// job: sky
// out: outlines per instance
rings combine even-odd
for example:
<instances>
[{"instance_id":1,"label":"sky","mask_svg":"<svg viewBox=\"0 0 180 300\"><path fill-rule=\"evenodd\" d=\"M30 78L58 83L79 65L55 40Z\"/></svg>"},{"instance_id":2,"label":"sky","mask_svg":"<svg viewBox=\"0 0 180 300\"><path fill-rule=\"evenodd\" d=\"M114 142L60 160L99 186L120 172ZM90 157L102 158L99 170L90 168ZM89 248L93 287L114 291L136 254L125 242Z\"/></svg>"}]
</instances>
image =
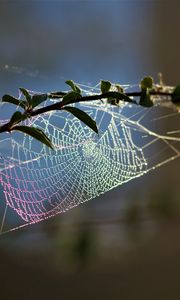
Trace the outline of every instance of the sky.
<instances>
[{"instance_id":1,"label":"sky","mask_svg":"<svg viewBox=\"0 0 180 300\"><path fill-rule=\"evenodd\" d=\"M73 78L76 82L96 84L101 78L122 83L138 83L143 76L151 75L157 78L157 73L165 68L166 58L169 54L169 49L163 49L163 65L159 57L159 41L162 33L166 39L166 35L161 26L165 22L161 18L162 11L166 11L166 1L51 1L23 1L0 1L0 38L1 42L0 53L0 69L1 91L11 89L15 90L21 83L34 89L53 89L63 85L64 81ZM175 26L173 19L166 25L167 28ZM166 68L164 75L168 72Z\"/></svg>"}]
</instances>

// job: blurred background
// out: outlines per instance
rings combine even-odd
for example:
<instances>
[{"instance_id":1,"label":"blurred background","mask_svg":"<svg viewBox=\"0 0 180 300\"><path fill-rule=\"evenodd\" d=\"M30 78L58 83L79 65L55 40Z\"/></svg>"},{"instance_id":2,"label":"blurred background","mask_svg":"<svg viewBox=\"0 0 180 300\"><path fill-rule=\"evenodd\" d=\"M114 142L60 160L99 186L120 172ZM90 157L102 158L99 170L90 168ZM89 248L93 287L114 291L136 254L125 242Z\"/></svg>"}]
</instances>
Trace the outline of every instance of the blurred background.
<instances>
[{"instance_id":1,"label":"blurred background","mask_svg":"<svg viewBox=\"0 0 180 300\"><path fill-rule=\"evenodd\" d=\"M179 177L180 165L178 159L142 177L125 184L108 193L59 216L46 221L0 237L0 298L5 299L68 299L103 300L107 299L172 300L180 299L179 277L180 273L180 238ZM162 71L165 83L172 85L180 84L179 72L180 34L179 1L171 0L154 1L142 0L122 1L104 0L94 1L12 0L0 0L0 96L7 92L16 95L20 86L39 91L61 90L65 88L64 80L71 79L82 84L93 85L104 79L123 84L139 82L143 76L150 75L157 79L157 73Z\"/></svg>"}]
</instances>

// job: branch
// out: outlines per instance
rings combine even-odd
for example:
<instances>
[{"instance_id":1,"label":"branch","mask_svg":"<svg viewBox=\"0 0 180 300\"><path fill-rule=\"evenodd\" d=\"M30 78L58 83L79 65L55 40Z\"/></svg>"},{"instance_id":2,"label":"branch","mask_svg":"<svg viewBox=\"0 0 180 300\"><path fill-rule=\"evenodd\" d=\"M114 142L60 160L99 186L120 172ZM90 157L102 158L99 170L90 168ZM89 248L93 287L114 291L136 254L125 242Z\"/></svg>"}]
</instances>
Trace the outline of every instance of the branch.
<instances>
[{"instance_id":1,"label":"branch","mask_svg":"<svg viewBox=\"0 0 180 300\"><path fill-rule=\"evenodd\" d=\"M5 132L10 132L14 130L17 130L30 135L52 148L52 145L49 139L41 130L34 127L30 129L23 126L16 126L21 122L29 118L43 114L51 111L62 110L68 111L78 118L97 133L98 131L95 121L91 119L91 117L79 109L66 105L82 102L94 101L107 99L107 102L113 105L117 105L121 101L143 106L148 107L153 106L153 102L150 96L166 96L171 97L173 103L179 104L180 100L180 85L173 89L169 89L164 86L158 85L153 85L153 79L150 77L145 77L140 83L141 91L139 92L129 92L125 93L122 87L117 84L112 85L109 81L101 81L101 93L87 96L88 95L83 96L79 87L71 80L65 82L70 86L72 90L68 92L53 92L45 94L39 94L31 95L26 89L20 88L20 90L24 96L24 100L17 99L9 95L4 95L1 102L8 102L24 109L24 112L16 111L8 122L0 126L0 133ZM49 98L60 100L59 102L39 108L35 108ZM133 99L139 97L139 102Z\"/></svg>"},{"instance_id":2,"label":"branch","mask_svg":"<svg viewBox=\"0 0 180 300\"><path fill-rule=\"evenodd\" d=\"M95 101L105 99L114 98L115 94L116 94L117 99L120 98L119 100L123 100L125 101L126 102L137 104L137 102L129 98L128 94L124 94L122 97L122 94L117 92L108 92L103 94L99 94L88 96L83 96L76 99L72 99L70 103L71 104L82 102ZM37 109L37 110L32 111L31 116L36 116L43 113L50 112L48 111L60 110L65 106L63 100L61 102L55 103L51 105ZM62 96L55 95L53 92L52 94L48 94L48 97L51 99L62 99ZM125 97L123 96L127 96L128 97ZM131 96L133 96L132 94Z\"/></svg>"}]
</instances>

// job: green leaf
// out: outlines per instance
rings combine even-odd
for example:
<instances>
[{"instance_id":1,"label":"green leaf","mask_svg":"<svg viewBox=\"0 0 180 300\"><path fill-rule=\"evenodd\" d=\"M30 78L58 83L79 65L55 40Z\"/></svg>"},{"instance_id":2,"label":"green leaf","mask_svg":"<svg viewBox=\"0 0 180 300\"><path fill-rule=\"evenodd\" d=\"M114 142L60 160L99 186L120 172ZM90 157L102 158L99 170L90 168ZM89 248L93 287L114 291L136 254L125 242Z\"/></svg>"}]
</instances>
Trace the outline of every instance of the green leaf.
<instances>
[{"instance_id":1,"label":"green leaf","mask_svg":"<svg viewBox=\"0 0 180 300\"><path fill-rule=\"evenodd\" d=\"M142 106L146 107L150 107L153 106L153 102L150 98L150 97L149 93L147 89L142 89L140 100L139 104Z\"/></svg>"},{"instance_id":2,"label":"green leaf","mask_svg":"<svg viewBox=\"0 0 180 300\"><path fill-rule=\"evenodd\" d=\"M83 122L94 131L98 134L98 131L96 123L88 114L81 110L77 108L73 107L63 107L65 108L61 108L64 110L71 113L81 121Z\"/></svg>"},{"instance_id":3,"label":"green leaf","mask_svg":"<svg viewBox=\"0 0 180 300\"><path fill-rule=\"evenodd\" d=\"M114 92L108 92L106 96L106 98L110 99L113 98L115 100L122 100L128 102L133 102L133 100L125 94L124 93Z\"/></svg>"},{"instance_id":4,"label":"green leaf","mask_svg":"<svg viewBox=\"0 0 180 300\"><path fill-rule=\"evenodd\" d=\"M177 85L174 90L172 94L172 101L175 105L176 104L180 103L180 85Z\"/></svg>"},{"instance_id":5,"label":"green leaf","mask_svg":"<svg viewBox=\"0 0 180 300\"><path fill-rule=\"evenodd\" d=\"M36 94L32 96L30 103L29 103L32 108L34 108L43 102L47 100L48 95L46 94Z\"/></svg>"},{"instance_id":6,"label":"green leaf","mask_svg":"<svg viewBox=\"0 0 180 300\"><path fill-rule=\"evenodd\" d=\"M4 95L2 98L2 102L5 102L19 106L23 108L27 107L26 106L26 102L18 99L10 95Z\"/></svg>"},{"instance_id":7,"label":"green leaf","mask_svg":"<svg viewBox=\"0 0 180 300\"><path fill-rule=\"evenodd\" d=\"M62 104L64 105L76 102L76 100L81 98L82 97L78 92L72 91L70 92L69 92L65 95L63 97Z\"/></svg>"},{"instance_id":8,"label":"green leaf","mask_svg":"<svg viewBox=\"0 0 180 300\"><path fill-rule=\"evenodd\" d=\"M21 126L15 126L11 129L14 130L16 130L24 133L30 136L31 136L37 140L44 144L52 149L53 149L53 146L50 139L47 136L41 129L35 127Z\"/></svg>"},{"instance_id":9,"label":"green leaf","mask_svg":"<svg viewBox=\"0 0 180 300\"><path fill-rule=\"evenodd\" d=\"M19 88L19 89L25 97L28 103L31 101L31 96L27 90L23 88Z\"/></svg>"},{"instance_id":10,"label":"green leaf","mask_svg":"<svg viewBox=\"0 0 180 300\"><path fill-rule=\"evenodd\" d=\"M153 88L153 78L149 76L145 77L141 80L141 95L139 104L142 106L146 107L150 107L153 106L153 102L150 97L149 90Z\"/></svg>"},{"instance_id":11,"label":"green leaf","mask_svg":"<svg viewBox=\"0 0 180 300\"><path fill-rule=\"evenodd\" d=\"M115 84L115 86L118 92L120 93L124 93L124 90L122 86L118 84Z\"/></svg>"},{"instance_id":12,"label":"green leaf","mask_svg":"<svg viewBox=\"0 0 180 300\"><path fill-rule=\"evenodd\" d=\"M12 116L10 120L11 125L13 126L13 125L25 120L26 118L27 120L27 116L26 116L19 111L16 111Z\"/></svg>"},{"instance_id":13,"label":"green leaf","mask_svg":"<svg viewBox=\"0 0 180 300\"><path fill-rule=\"evenodd\" d=\"M103 94L109 92L109 91L111 87L111 83L112 82L108 81L101 80L101 87L100 85L101 91Z\"/></svg>"},{"instance_id":14,"label":"green leaf","mask_svg":"<svg viewBox=\"0 0 180 300\"><path fill-rule=\"evenodd\" d=\"M81 93L81 89L71 80L67 80L65 83L71 87L73 91L79 93L80 94Z\"/></svg>"},{"instance_id":15,"label":"green leaf","mask_svg":"<svg viewBox=\"0 0 180 300\"><path fill-rule=\"evenodd\" d=\"M152 89L153 87L153 78L149 76L145 77L141 80L141 89Z\"/></svg>"}]
</instances>

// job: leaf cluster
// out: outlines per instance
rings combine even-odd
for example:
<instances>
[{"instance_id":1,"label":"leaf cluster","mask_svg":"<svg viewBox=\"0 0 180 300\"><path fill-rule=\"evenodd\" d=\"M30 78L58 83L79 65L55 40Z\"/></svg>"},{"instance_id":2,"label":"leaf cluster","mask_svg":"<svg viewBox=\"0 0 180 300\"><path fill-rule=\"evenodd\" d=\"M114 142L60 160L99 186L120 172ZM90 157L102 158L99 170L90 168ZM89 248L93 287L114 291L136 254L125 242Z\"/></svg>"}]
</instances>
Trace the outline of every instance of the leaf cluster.
<instances>
[{"instance_id":1,"label":"leaf cluster","mask_svg":"<svg viewBox=\"0 0 180 300\"><path fill-rule=\"evenodd\" d=\"M0 133L3 132L19 131L32 137L49 147L53 149L53 144L49 138L41 129L34 126L30 127L23 123L25 121L33 116L38 115L53 110L62 110L73 115L96 133L98 135L98 129L95 121L85 112L73 106L74 103L84 101L101 100L105 99L112 105L119 105L119 101L134 103L145 107L149 107L153 106L153 102L151 99L151 95L154 90L154 82L152 77L148 76L141 79L140 86L141 91L139 95L140 97L139 104L132 97L137 95L137 93L125 93L123 87L117 83L113 84L109 81L101 80L100 85L101 94L90 96L83 96L80 87L71 80L67 80L66 84L70 87L70 91L66 92L61 92L43 93L33 94L23 87L19 89L22 95L22 99L17 98L7 94L2 97L2 102L4 102L15 105L20 110L16 110L8 122L0 127ZM176 106L180 106L180 85L176 86L171 94L172 101ZM44 105L44 102L50 98L60 99L60 102L49 106Z\"/></svg>"}]
</instances>

